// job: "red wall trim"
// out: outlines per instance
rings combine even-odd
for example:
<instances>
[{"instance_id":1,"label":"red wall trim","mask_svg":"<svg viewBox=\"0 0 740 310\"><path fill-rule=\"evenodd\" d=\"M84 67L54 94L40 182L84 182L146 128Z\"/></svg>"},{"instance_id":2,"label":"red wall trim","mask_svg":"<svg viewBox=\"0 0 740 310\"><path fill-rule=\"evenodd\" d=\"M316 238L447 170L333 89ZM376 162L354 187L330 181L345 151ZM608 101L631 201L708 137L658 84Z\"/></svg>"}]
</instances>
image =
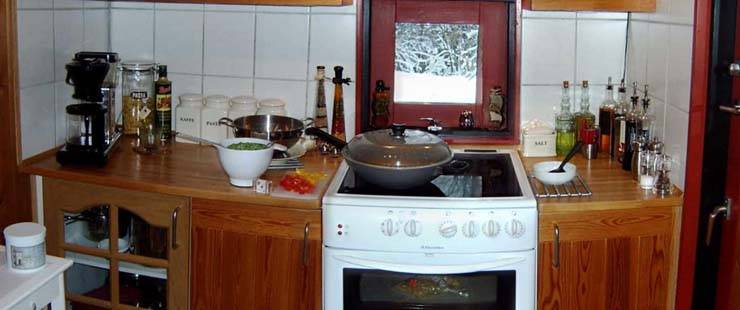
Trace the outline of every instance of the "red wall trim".
<instances>
[{"instance_id":1,"label":"red wall trim","mask_svg":"<svg viewBox=\"0 0 740 310\"><path fill-rule=\"evenodd\" d=\"M712 0L696 0L695 5L691 100L689 118L689 124L687 158L681 233L675 310L691 309L693 289L694 270L696 258L695 252L697 241L698 222L700 203L705 124L707 103L710 55L712 12Z\"/></svg>"}]
</instances>

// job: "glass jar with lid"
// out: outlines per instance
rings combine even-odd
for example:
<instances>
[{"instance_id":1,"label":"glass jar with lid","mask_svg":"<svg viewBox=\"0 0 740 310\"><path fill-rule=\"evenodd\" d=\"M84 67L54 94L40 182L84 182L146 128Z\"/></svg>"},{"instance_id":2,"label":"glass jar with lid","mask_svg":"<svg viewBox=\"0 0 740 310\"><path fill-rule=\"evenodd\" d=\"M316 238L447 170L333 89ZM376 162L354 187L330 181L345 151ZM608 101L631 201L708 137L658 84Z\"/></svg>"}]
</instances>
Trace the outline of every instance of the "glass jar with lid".
<instances>
[{"instance_id":1,"label":"glass jar with lid","mask_svg":"<svg viewBox=\"0 0 740 310\"><path fill-rule=\"evenodd\" d=\"M155 111L155 103L154 99L155 91L154 87L155 77L155 72L157 65L152 61L146 61L136 60L123 62L120 67L122 74L122 100L124 106L129 105L131 100L133 100L132 95L134 92L143 93L138 95L143 97L144 107L149 111ZM146 117L146 123L154 123L155 113L149 113Z\"/></svg>"},{"instance_id":2,"label":"glass jar with lid","mask_svg":"<svg viewBox=\"0 0 740 310\"><path fill-rule=\"evenodd\" d=\"M275 115L284 116L288 113L285 108L286 103L280 99L272 98L264 99L259 101L257 110L256 115Z\"/></svg>"}]
</instances>

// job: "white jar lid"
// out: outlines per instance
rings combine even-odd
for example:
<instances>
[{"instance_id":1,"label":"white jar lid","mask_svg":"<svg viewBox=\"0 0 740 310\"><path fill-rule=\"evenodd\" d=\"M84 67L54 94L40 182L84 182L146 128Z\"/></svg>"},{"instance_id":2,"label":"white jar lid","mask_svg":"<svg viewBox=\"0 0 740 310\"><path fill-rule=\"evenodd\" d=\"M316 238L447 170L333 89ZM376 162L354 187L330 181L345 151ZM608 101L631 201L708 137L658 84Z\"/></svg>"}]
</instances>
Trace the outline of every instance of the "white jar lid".
<instances>
[{"instance_id":1,"label":"white jar lid","mask_svg":"<svg viewBox=\"0 0 740 310\"><path fill-rule=\"evenodd\" d=\"M201 107L203 104L203 96L199 94L189 93L184 94L180 95L179 100L180 98L180 102L183 106L194 107Z\"/></svg>"},{"instance_id":2,"label":"white jar lid","mask_svg":"<svg viewBox=\"0 0 740 310\"><path fill-rule=\"evenodd\" d=\"M256 106L257 102L258 102L257 98L250 96L235 96L237 97L232 97L230 100L232 105L241 105Z\"/></svg>"},{"instance_id":3,"label":"white jar lid","mask_svg":"<svg viewBox=\"0 0 740 310\"><path fill-rule=\"evenodd\" d=\"M210 108L218 108L227 109L229 106L229 98L223 95L211 95L206 97L206 106Z\"/></svg>"},{"instance_id":4,"label":"white jar lid","mask_svg":"<svg viewBox=\"0 0 740 310\"><path fill-rule=\"evenodd\" d=\"M31 222L24 222L18 223L9 226L4 229L4 235L6 240L6 244L18 246L30 246L37 245L44 242L46 229L43 225Z\"/></svg>"},{"instance_id":5,"label":"white jar lid","mask_svg":"<svg viewBox=\"0 0 740 310\"><path fill-rule=\"evenodd\" d=\"M286 103L280 99L274 98L267 98L269 99L264 99L259 101L259 106L262 107L283 107L287 104Z\"/></svg>"}]
</instances>

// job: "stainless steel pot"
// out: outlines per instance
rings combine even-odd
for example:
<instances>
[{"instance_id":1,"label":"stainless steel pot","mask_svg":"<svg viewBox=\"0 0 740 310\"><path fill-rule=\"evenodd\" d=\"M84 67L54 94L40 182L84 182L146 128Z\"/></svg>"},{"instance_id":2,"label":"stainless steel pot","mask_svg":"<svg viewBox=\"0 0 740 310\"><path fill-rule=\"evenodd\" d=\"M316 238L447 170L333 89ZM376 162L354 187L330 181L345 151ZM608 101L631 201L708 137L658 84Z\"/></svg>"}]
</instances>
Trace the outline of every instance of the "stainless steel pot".
<instances>
[{"instance_id":1,"label":"stainless steel pot","mask_svg":"<svg viewBox=\"0 0 740 310\"><path fill-rule=\"evenodd\" d=\"M357 135L348 143L336 138L317 128L311 127L306 129L306 134L315 135L342 150L342 154L350 167L363 179L378 186L394 190L411 188L422 185L432 180L440 173L441 168L452 160L453 156L452 152L444 141L435 135L419 130L408 130L402 125L394 125L391 129L371 131Z\"/></svg>"},{"instance_id":2,"label":"stainless steel pot","mask_svg":"<svg viewBox=\"0 0 740 310\"><path fill-rule=\"evenodd\" d=\"M303 133L304 127L303 121L285 116L271 115L252 115L250 116L240 117L233 120L228 118L221 118L218 123L232 128L235 137L249 137L269 140L289 148L296 144Z\"/></svg>"}]
</instances>

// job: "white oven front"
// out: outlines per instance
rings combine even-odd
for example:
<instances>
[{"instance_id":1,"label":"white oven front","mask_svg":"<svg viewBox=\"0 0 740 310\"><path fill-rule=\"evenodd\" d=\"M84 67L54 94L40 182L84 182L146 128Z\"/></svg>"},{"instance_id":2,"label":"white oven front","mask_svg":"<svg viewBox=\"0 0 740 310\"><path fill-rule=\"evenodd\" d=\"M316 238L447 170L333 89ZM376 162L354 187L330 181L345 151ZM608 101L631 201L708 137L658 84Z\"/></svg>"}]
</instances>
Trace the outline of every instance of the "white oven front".
<instances>
[{"instance_id":1,"label":"white oven front","mask_svg":"<svg viewBox=\"0 0 740 310\"><path fill-rule=\"evenodd\" d=\"M323 296L324 310L405 309L483 309L529 310L535 309L536 289L536 250L473 254L432 254L349 250L324 247L323 260Z\"/></svg>"}]
</instances>

